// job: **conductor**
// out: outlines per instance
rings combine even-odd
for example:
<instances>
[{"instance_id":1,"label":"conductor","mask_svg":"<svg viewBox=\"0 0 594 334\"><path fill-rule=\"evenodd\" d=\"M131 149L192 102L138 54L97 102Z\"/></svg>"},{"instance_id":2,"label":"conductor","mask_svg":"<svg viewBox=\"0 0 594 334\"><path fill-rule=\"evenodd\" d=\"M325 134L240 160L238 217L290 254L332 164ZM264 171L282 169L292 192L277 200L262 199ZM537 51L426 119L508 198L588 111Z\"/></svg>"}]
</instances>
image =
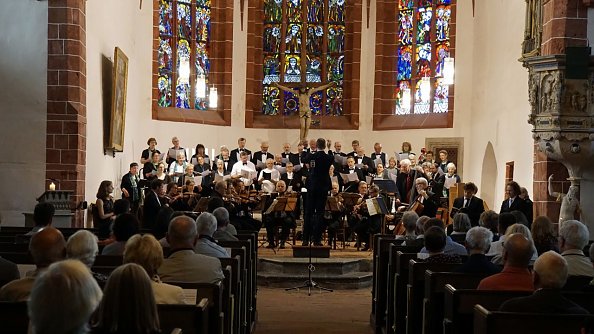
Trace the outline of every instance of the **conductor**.
<instances>
[{"instance_id":1,"label":"conductor","mask_svg":"<svg viewBox=\"0 0 594 334\"><path fill-rule=\"evenodd\" d=\"M327 196L331 186L331 180L329 174L329 169L334 161L334 157L324 151L326 147L326 140L320 137L317 141L317 152L307 155L303 162L309 164L310 168L310 173L307 179L306 184L307 193L305 211L303 234L303 245L307 247L311 241L314 246L321 246L323 218Z\"/></svg>"}]
</instances>

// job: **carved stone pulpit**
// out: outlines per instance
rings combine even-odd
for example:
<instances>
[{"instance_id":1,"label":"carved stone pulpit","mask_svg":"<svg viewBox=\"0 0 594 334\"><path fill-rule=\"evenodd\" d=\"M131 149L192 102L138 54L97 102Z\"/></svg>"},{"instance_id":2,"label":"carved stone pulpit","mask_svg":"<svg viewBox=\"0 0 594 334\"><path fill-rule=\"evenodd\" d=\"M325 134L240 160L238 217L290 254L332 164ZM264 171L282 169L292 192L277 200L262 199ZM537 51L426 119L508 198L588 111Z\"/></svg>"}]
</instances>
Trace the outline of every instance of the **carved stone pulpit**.
<instances>
[{"instance_id":1,"label":"carved stone pulpit","mask_svg":"<svg viewBox=\"0 0 594 334\"><path fill-rule=\"evenodd\" d=\"M72 227L72 218L74 215L71 209L71 199L72 191L67 191L60 190L56 191L46 191L36 200L40 203L51 203L55 209L54 217L51 225L57 228L66 227ZM32 212L25 212L25 226L32 227L35 225Z\"/></svg>"},{"instance_id":2,"label":"carved stone pulpit","mask_svg":"<svg viewBox=\"0 0 594 334\"><path fill-rule=\"evenodd\" d=\"M533 137L540 151L546 154L549 158L559 161L568 169L570 185L579 187L579 195L582 211L581 220L589 226L592 240L594 235L594 99L594 60L589 55L589 49L582 48L582 56L576 58L564 55L559 55L528 57L523 59L524 65L529 71L529 99L531 110L528 121L533 127ZM579 59L583 59L581 65Z\"/></svg>"}]
</instances>

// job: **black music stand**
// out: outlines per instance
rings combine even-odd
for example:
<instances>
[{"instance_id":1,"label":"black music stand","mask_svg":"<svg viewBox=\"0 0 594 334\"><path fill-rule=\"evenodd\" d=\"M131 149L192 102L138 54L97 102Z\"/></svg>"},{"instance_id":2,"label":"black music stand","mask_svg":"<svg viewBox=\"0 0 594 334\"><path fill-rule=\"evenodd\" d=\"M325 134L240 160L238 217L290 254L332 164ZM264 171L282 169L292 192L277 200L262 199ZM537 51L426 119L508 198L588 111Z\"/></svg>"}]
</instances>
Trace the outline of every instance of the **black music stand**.
<instances>
[{"instance_id":1,"label":"black music stand","mask_svg":"<svg viewBox=\"0 0 594 334\"><path fill-rule=\"evenodd\" d=\"M308 288L308 296L311 296L311 289L316 288L320 290L320 291L324 291L333 292L333 289L326 288L321 286L316 282L312 278L312 272L315 271L315 267L312 263L312 251L313 237L313 233L309 235L308 251L309 249L308 260L308 279L301 285L285 289L285 291L298 290L304 288ZM316 223L320 224L323 222L316 221L324 216L318 215L313 215L311 219L314 219L312 226L315 226Z\"/></svg>"},{"instance_id":2,"label":"black music stand","mask_svg":"<svg viewBox=\"0 0 594 334\"><path fill-rule=\"evenodd\" d=\"M334 196L328 196L327 199L325 207L325 211L327 212L331 212L332 214L336 212L342 212L341 208L339 204L338 197ZM342 227L343 233L343 248L344 248L346 236L344 230L344 226ZM336 236L335 234L333 249L336 250ZM343 219L342 214L340 220L342 221ZM329 244L329 246L331 246L332 247L333 246Z\"/></svg>"},{"instance_id":3,"label":"black music stand","mask_svg":"<svg viewBox=\"0 0 594 334\"><path fill-rule=\"evenodd\" d=\"M271 204L268 208L263 214L271 214L275 212L285 212L288 214L295 211L297 204L297 197L282 197L278 198L275 198ZM280 241L278 247L277 249L280 249ZM276 255L276 250L275 253Z\"/></svg>"}]
</instances>

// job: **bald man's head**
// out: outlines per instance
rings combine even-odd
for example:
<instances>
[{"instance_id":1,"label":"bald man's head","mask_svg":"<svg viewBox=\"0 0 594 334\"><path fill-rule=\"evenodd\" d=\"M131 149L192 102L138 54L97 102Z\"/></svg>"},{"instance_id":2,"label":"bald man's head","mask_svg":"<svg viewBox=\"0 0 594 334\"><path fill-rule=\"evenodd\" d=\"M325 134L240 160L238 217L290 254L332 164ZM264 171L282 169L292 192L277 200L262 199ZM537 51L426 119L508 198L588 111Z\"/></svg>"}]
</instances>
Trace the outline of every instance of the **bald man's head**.
<instances>
[{"instance_id":1,"label":"bald man's head","mask_svg":"<svg viewBox=\"0 0 594 334\"><path fill-rule=\"evenodd\" d=\"M566 283L568 275L568 265L565 259L559 254L553 251L549 251L544 253L535 261L533 271L534 282L535 288L544 288L561 289Z\"/></svg>"},{"instance_id":2,"label":"bald man's head","mask_svg":"<svg viewBox=\"0 0 594 334\"><path fill-rule=\"evenodd\" d=\"M527 267L533 254L533 243L522 234L516 233L517 234L512 234L507 237L504 243L503 257L506 265L518 267Z\"/></svg>"},{"instance_id":3,"label":"bald man's head","mask_svg":"<svg viewBox=\"0 0 594 334\"><path fill-rule=\"evenodd\" d=\"M53 227L46 227L33 235L30 241L29 248L34 261L37 267L40 268L48 267L52 263L62 260L65 256L65 250L66 242L61 232Z\"/></svg>"},{"instance_id":4,"label":"bald man's head","mask_svg":"<svg viewBox=\"0 0 594 334\"><path fill-rule=\"evenodd\" d=\"M169 226L167 235L167 239L172 249L177 249L182 248L193 247L196 240L197 234L197 229L195 221L191 218L187 216L178 216L171 220Z\"/></svg>"}]
</instances>

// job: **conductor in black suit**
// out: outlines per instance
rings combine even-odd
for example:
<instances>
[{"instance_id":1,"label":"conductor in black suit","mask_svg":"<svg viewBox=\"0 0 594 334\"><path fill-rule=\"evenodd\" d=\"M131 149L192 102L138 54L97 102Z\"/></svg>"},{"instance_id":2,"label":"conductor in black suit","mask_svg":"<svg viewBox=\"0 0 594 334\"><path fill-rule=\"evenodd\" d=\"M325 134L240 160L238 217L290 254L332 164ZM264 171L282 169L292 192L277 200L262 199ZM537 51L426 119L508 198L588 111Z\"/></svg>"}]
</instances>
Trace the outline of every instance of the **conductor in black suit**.
<instances>
[{"instance_id":1,"label":"conductor in black suit","mask_svg":"<svg viewBox=\"0 0 594 334\"><path fill-rule=\"evenodd\" d=\"M324 221L323 218L327 196L331 186L331 180L329 174L329 169L335 158L324 151L326 147L326 140L320 137L316 142L317 152L308 155L303 163L308 163L310 167L309 172L309 176L306 182L307 193L304 222L303 239L303 245L307 246L309 242L313 242L314 246L322 246L321 240Z\"/></svg>"},{"instance_id":2,"label":"conductor in black suit","mask_svg":"<svg viewBox=\"0 0 594 334\"><path fill-rule=\"evenodd\" d=\"M472 226L474 227L479 225L479 220L480 216L484 211L484 205L483 200L475 196L478 190L477 186L473 182L469 182L464 185L464 196L455 199L453 203L453 209L450 215L453 217L457 212L462 212L468 214Z\"/></svg>"}]
</instances>

